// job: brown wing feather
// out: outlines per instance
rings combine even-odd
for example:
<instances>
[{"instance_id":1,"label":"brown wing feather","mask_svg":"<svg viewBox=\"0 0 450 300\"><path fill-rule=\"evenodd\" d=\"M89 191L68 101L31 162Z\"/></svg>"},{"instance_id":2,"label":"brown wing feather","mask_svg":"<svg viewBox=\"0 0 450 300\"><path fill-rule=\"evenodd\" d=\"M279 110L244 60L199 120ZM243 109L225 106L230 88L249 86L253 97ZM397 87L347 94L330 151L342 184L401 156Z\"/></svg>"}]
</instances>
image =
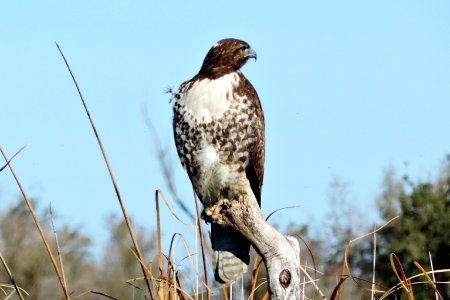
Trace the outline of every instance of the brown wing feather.
<instances>
[{"instance_id":1,"label":"brown wing feather","mask_svg":"<svg viewBox=\"0 0 450 300\"><path fill-rule=\"evenodd\" d=\"M256 141L250 145L249 153L250 152L249 162L246 168L246 175L250 183L253 192L257 200L259 205L261 205L261 191L263 182L264 170L265 148L265 135L264 137L265 127L264 116L259 98L256 91L250 82L241 74L240 74L242 82L241 89L238 93L240 92L248 98L251 101L255 115L253 117L257 118L258 122L254 129L254 136L256 137Z\"/></svg>"}]
</instances>

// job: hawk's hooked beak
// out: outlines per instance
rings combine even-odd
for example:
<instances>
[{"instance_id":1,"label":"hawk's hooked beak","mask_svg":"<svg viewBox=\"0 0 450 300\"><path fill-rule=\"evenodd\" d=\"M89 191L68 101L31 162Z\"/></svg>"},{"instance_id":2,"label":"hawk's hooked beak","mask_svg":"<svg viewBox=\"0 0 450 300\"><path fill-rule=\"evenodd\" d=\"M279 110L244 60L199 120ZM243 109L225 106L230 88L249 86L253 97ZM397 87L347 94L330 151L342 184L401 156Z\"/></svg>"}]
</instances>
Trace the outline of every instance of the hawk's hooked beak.
<instances>
[{"instance_id":1,"label":"hawk's hooked beak","mask_svg":"<svg viewBox=\"0 0 450 300\"><path fill-rule=\"evenodd\" d=\"M254 58L256 62L257 58L257 55L255 51L251 48L248 48L244 50L244 54L246 59L253 58Z\"/></svg>"}]
</instances>

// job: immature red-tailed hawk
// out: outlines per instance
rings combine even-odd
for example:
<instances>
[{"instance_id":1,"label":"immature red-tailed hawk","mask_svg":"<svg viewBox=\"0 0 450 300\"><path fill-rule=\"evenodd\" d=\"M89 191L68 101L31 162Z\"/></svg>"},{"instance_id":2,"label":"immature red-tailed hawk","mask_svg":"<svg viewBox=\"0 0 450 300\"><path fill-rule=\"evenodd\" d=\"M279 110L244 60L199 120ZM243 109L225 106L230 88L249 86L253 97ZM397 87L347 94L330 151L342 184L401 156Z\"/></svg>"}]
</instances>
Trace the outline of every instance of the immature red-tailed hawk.
<instances>
[{"instance_id":1,"label":"immature red-tailed hawk","mask_svg":"<svg viewBox=\"0 0 450 300\"><path fill-rule=\"evenodd\" d=\"M173 127L176 146L182 165L186 170L197 194L206 209L222 199L234 199L247 191L249 186L260 205L264 168L264 117L260 102L256 91L240 70L249 58L256 58L256 53L246 42L235 39L224 39L215 44L209 51L198 74L182 84L173 98ZM224 283L233 282L246 271L249 260L250 243L239 233L229 228L225 228L213 223L211 237L214 254L214 266L216 280Z\"/></svg>"}]
</instances>

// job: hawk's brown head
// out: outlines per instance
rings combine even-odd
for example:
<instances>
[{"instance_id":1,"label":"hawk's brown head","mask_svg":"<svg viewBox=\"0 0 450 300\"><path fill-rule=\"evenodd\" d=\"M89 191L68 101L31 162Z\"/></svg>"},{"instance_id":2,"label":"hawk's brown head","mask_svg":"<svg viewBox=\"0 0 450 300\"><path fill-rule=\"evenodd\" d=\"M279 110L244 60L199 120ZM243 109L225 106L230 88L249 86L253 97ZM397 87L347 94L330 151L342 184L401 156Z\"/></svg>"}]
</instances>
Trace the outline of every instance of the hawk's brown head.
<instances>
[{"instance_id":1,"label":"hawk's brown head","mask_svg":"<svg viewBox=\"0 0 450 300\"><path fill-rule=\"evenodd\" d=\"M230 38L221 40L212 47L207 54L198 75L204 76L213 79L220 77L229 73L237 71L246 63L249 58L254 58L256 61L256 53L246 42L236 39Z\"/></svg>"}]
</instances>

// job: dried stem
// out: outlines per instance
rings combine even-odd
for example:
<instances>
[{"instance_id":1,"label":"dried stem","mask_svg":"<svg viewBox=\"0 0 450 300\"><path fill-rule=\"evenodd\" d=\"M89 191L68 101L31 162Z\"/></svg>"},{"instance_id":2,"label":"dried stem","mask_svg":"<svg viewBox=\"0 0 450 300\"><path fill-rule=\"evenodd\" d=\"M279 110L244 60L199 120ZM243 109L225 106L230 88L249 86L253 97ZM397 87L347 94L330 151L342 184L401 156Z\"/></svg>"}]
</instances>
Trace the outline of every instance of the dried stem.
<instances>
[{"instance_id":1,"label":"dried stem","mask_svg":"<svg viewBox=\"0 0 450 300\"><path fill-rule=\"evenodd\" d=\"M5 165L0 168L0 172L4 170L17 155L25 149L28 145L27 143L26 145L22 146L6 163Z\"/></svg>"},{"instance_id":2,"label":"dried stem","mask_svg":"<svg viewBox=\"0 0 450 300\"><path fill-rule=\"evenodd\" d=\"M61 49L57 43L55 43L63 59L77 90L86 113L100 148L112 182L119 203L134 246L145 278L146 284L150 294L151 299L155 299L155 296L151 286L149 277L147 276L148 272L144 263L143 264L144 260L138 243L132 227L131 222L125 209L121 196L110 165L105 151L101 140L95 126L83 96L76 80L67 60L64 55Z\"/></svg>"},{"instance_id":3,"label":"dried stem","mask_svg":"<svg viewBox=\"0 0 450 300\"><path fill-rule=\"evenodd\" d=\"M50 203L49 207L50 211L51 221L52 226L55 239L56 246L57 248L57 252L59 260L61 270L62 278L64 284L67 288L67 284L64 270L63 261L62 255L59 242L57 233L56 228L54 222L53 213L52 208Z\"/></svg>"},{"instance_id":4,"label":"dried stem","mask_svg":"<svg viewBox=\"0 0 450 300\"><path fill-rule=\"evenodd\" d=\"M14 279L10 270L9 269L8 264L7 266L6 262L0 252L0 259L7 273L10 280L16 291L18 295L21 300L25 300L24 299Z\"/></svg>"},{"instance_id":5,"label":"dried stem","mask_svg":"<svg viewBox=\"0 0 450 300\"><path fill-rule=\"evenodd\" d=\"M198 200L194 192L194 198L196 206L196 212L197 220L198 232L201 244L201 249L203 266L204 270L204 277L206 286L209 286L208 279L208 275L206 262L205 253L205 248L204 239L202 231L202 221L200 217L198 202ZM207 299L210 300L211 298L211 294L209 289L207 289Z\"/></svg>"},{"instance_id":6,"label":"dried stem","mask_svg":"<svg viewBox=\"0 0 450 300\"><path fill-rule=\"evenodd\" d=\"M158 257L158 265L159 273L158 278L161 279L163 278L163 267L162 252L161 237L160 216L158 190L155 193L156 216L157 222L157 237ZM159 299L164 299L163 294L163 290L161 286L162 285L158 285L158 292L157 292Z\"/></svg>"}]
</instances>

